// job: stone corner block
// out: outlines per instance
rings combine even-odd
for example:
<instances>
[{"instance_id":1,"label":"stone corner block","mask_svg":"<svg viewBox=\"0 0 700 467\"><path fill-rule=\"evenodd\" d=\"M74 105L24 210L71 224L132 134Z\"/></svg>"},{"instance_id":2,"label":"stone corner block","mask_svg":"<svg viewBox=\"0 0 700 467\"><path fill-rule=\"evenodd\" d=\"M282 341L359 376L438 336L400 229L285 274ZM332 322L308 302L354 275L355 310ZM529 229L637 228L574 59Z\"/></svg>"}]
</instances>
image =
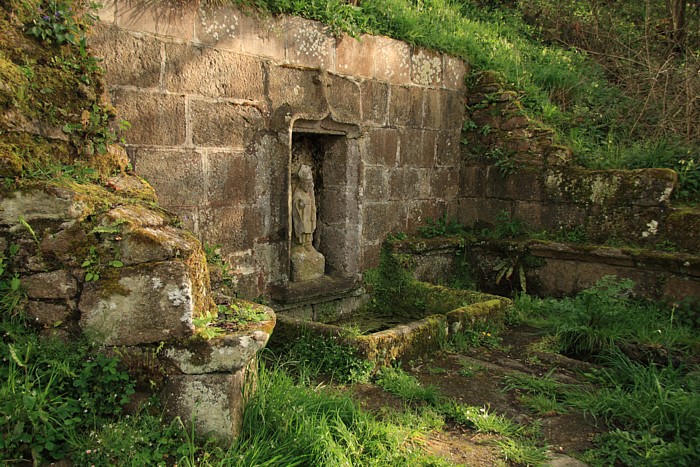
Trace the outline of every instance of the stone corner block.
<instances>
[{"instance_id":1,"label":"stone corner block","mask_svg":"<svg viewBox=\"0 0 700 467\"><path fill-rule=\"evenodd\" d=\"M194 334L193 317L197 315L197 304L202 302L201 291L197 283L198 275L184 263L177 260L159 263L118 269L115 277L101 277L99 281L86 283L79 304L81 315L80 324L82 329L96 340L107 345L134 345L186 338Z\"/></svg>"}]
</instances>

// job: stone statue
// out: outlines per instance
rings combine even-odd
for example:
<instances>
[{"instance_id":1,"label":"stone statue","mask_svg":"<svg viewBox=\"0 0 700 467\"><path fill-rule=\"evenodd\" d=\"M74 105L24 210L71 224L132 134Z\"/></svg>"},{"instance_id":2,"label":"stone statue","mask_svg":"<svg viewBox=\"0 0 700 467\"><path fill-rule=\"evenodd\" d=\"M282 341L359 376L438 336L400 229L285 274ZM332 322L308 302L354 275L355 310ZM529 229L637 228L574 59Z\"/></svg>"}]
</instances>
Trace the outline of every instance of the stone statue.
<instances>
[{"instance_id":1,"label":"stone statue","mask_svg":"<svg viewBox=\"0 0 700 467\"><path fill-rule=\"evenodd\" d=\"M308 165L302 165L297 173L298 183L292 195L292 223L291 278L293 282L302 282L319 278L324 275L325 267L325 257L315 249L312 243L314 232L316 228L316 216L317 212L314 194L314 187L312 171Z\"/></svg>"},{"instance_id":2,"label":"stone statue","mask_svg":"<svg viewBox=\"0 0 700 467\"><path fill-rule=\"evenodd\" d=\"M299 245L303 245L307 249L313 249L312 242L314 232L316 228L316 207L314 195L314 186L311 168L306 165L302 165L298 172L299 183L294 191L292 199L292 212L294 241Z\"/></svg>"}]
</instances>

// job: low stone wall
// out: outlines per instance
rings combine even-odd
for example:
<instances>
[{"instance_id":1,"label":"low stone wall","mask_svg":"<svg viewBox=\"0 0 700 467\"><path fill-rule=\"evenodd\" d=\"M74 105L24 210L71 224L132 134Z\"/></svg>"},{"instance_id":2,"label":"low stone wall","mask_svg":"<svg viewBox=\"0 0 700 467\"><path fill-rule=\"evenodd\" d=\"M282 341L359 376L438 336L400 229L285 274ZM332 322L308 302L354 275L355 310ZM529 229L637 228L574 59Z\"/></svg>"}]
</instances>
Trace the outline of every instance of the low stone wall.
<instances>
[{"instance_id":1,"label":"low stone wall","mask_svg":"<svg viewBox=\"0 0 700 467\"><path fill-rule=\"evenodd\" d=\"M467 68L461 60L384 37L366 36L357 39L344 35L336 37L323 24L294 17L258 17L243 13L231 5L168 1L155 3L112 0L105 2L92 43L96 54L105 58L106 78L119 115L132 123L126 146L135 170L154 186L162 204L178 213L203 242L221 245L223 255L233 263L238 292L251 297L268 291L271 284L285 284L289 278L289 206L292 165L304 160L306 152L315 152L315 171L319 220L315 243L326 258L328 274L356 279L362 270L376 265L381 244L388 232L412 230L427 217L437 217L457 200L460 130L464 113L464 76Z\"/></svg>"},{"instance_id":2,"label":"low stone wall","mask_svg":"<svg viewBox=\"0 0 700 467\"><path fill-rule=\"evenodd\" d=\"M635 291L646 298L669 300L700 299L700 256L681 253L671 253L625 248L616 248L593 245L534 241L496 240L482 239L465 242L459 239L432 239L396 242L393 247L397 253L411 255L414 272L418 280L428 280L449 285L455 278L465 273L464 267L481 290L504 295L520 290L519 267L523 268L528 293L546 296L559 296L572 295L590 286L606 275L632 279L636 283ZM501 264L514 267L511 277L496 281L502 269Z\"/></svg>"},{"instance_id":3,"label":"low stone wall","mask_svg":"<svg viewBox=\"0 0 700 467\"><path fill-rule=\"evenodd\" d=\"M465 125L464 160L461 170L459 207L453 215L466 226L481 222L493 226L499 213L524 221L533 229L560 232L573 232L591 242L604 242L612 238L643 245L672 242L676 248L693 253L698 251L697 237L700 232L696 219L689 223L687 214L673 211L670 201L678 179L676 173L666 169L620 170L589 170L573 165L571 150L554 143L553 133L539 122L531 121L524 115L516 93L508 91L495 73L482 73L468 91L467 121ZM684 235L678 226L685 223L689 233ZM682 223L671 219L675 217L684 217Z\"/></svg>"}]
</instances>

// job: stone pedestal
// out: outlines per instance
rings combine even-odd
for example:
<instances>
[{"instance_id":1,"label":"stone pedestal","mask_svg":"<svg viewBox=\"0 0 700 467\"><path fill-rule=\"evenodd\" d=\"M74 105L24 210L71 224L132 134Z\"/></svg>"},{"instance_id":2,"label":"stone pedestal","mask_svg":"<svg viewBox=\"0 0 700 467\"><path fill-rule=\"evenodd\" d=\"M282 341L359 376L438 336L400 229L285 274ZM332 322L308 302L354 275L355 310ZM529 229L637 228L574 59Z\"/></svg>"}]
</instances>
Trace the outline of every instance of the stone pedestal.
<instances>
[{"instance_id":1,"label":"stone pedestal","mask_svg":"<svg viewBox=\"0 0 700 467\"><path fill-rule=\"evenodd\" d=\"M323 276L325 271L325 260L324 256L312 247L297 245L292 248L291 259L291 280L294 282L302 282L317 279Z\"/></svg>"}]
</instances>

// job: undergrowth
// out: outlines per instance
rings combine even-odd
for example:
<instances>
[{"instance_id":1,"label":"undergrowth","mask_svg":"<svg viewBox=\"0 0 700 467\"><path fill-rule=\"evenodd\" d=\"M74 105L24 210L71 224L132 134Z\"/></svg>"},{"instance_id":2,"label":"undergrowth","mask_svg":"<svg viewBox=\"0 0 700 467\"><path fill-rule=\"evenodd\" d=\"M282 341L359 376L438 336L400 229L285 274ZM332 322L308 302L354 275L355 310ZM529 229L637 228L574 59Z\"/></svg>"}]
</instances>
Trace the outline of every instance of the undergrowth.
<instances>
[{"instance_id":1,"label":"undergrowth","mask_svg":"<svg viewBox=\"0 0 700 467\"><path fill-rule=\"evenodd\" d=\"M505 379L504 390L518 390L521 403L540 414L561 413L573 410L592 416L604 422L609 429L595 439L595 448L586 453L585 461L592 465L696 465L700 460L700 422L700 369L696 364L697 339L695 331L684 322L674 318L675 308L646 302L633 298L631 281L607 277L575 297L558 300L520 296L515 299L525 321L548 330L559 351L594 360L599 367L582 375L590 384L576 387L557 382L549 377L510 376Z\"/></svg>"}]
</instances>

